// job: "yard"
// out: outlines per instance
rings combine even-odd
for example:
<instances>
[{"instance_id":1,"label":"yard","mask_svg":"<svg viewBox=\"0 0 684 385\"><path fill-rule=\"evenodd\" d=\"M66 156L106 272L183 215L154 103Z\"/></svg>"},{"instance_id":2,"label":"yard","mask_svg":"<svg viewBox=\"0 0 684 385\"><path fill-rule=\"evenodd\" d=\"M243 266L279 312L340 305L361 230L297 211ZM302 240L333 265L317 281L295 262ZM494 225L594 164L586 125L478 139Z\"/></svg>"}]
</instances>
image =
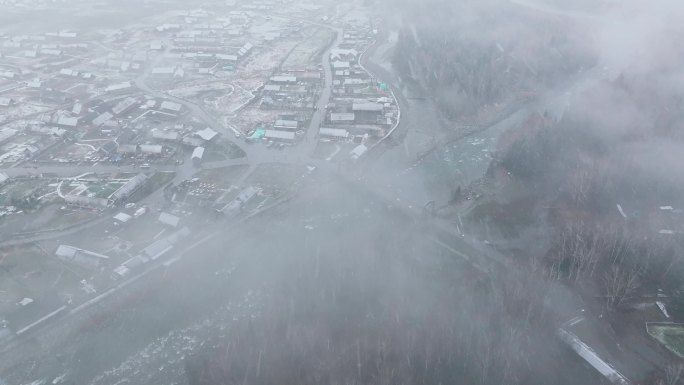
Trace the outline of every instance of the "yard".
<instances>
[{"instance_id":1,"label":"yard","mask_svg":"<svg viewBox=\"0 0 684 385\"><path fill-rule=\"evenodd\" d=\"M647 324L647 330L650 335L679 357L684 358L684 325L678 324Z\"/></svg>"}]
</instances>

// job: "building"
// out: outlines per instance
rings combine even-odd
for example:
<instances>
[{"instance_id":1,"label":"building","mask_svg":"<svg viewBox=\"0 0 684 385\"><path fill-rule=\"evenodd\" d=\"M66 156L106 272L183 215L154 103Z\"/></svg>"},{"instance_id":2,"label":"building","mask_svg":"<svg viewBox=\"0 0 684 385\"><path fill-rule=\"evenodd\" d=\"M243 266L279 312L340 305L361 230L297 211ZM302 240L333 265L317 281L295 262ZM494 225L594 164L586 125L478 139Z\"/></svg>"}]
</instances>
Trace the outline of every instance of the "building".
<instances>
[{"instance_id":1,"label":"building","mask_svg":"<svg viewBox=\"0 0 684 385\"><path fill-rule=\"evenodd\" d=\"M16 129L8 128L2 128L4 129L0 129L0 144L2 144L16 135L18 131Z\"/></svg>"},{"instance_id":2,"label":"building","mask_svg":"<svg viewBox=\"0 0 684 385\"><path fill-rule=\"evenodd\" d=\"M162 145L150 144L142 144L144 145L139 145L138 148L141 154L149 156L161 156L163 152L163 147Z\"/></svg>"},{"instance_id":3,"label":"building","mask_svg":"<svg viewBox=\"0 0 684 385\"><path fill-rule=\"evenodd\" d=\"M63 198L68 205L76 207L94 209L102 209L107 208L109 204L108 200L103 198L91 197L76 195L67 195Z\"/></svg>"},{"instance_id":4,"label":"building","mask_svg":"<svg viewBox=\"0 0 684 385\"><path fill-rule=\"evenodd\" d=\"M354 148L350 153L350 155L351 159L356 160L360 158L363 154L365 154L368 149L364 144L360 144L360 145Z\"/></svg>"},{"instance_id":5,"label":"building","mask_svg":"<svg viewBox=\"0 0 684 385\"><path fill-rule=\"evenodd\" d=\"M160 107L162 110L171 112L176 113L180 112L182 108L181 104L169 101L166 101L162 102Z\"/></svg>"},{"instance_id":6,"label":"building","mask_svg":"<svg viewBox=\"0 0 684 385\"><path fill-rule=\"evenodd\" d=\"M203 147L196 147L193 151L191 158L195 166L199 166L201 164L205 150Z\"/></svg>"},{"instance_id":7,"label":"building","mask_svg":"<svg viewBox=\"0 0 684 385\"><path fill-rule=\"evenodd\" d=\"M134 193L138 190L147 182L148 178L145 174L141 173L131 179L110 195L109 200L113 205L119 204L127 199Z\"/></svg>"},{"instance_id":8,"label":"building","mask_svg":"<svg viewBox=\"0 0 684 385\"><path fill-rule=\"evenodd\" d=\"M196 132L195 134L203 140L207 142L211 141L217 137L218 133L212 129L208 127L204 129Z\"/></svg>"},{"instance_id":9,"label":"building","mask_svg":"<svg viewBox=\"0 0 684 385\"><path fill-rule=\"evenodd\" d=\"M282 85L287 84L296 84L298 79L294 76L288 76L282 75L280 76L272 76L270 79L271 82Z\"/></svg>"},{"instance_id":10,"label":"building","mask_svg":"<svg viewBox=\"0 0 684 385\"><path fill-rule=\"evenodd\" d=\"M71 246L67 245L59 245L55 253L58 258L64 261L77 264L83 267L95 269L109 260L108 256Z\"/></svg>"},{"instance_id":11,"label":"building","mask_svg":"<svg viewBox=\"0 0 684 385\"><path fill-rule=\"evenodd\" d=\"M330 116L330 122L333 124L350 124L354 122L355 120L355 114L353 113L331 113Z\"/></svg>"},{"instance_id":12,"label":"building","mask_svg":"<svg viewBox=\"0 0 684 385\"><path fill-rule=\"evenodd\" d=\"M276 120L273 126L274 130L287 131L295 131L297 130L299 126L299 122L295 120Z\"/></svg>"},{"instance_id":13,"label":"building","mask_svg":"<svg viewBox=\"0 0 684 385\"><path fill-rule=\"evenodd\" d=\"M112 113L108 112L104 112L95 118L92 123L96 127L102 126L104 124L109 121L114 117Z\"/></svg>"},{"instance_id":14,"label":"building","mask_svg":"<svg viewBox=\"0 0 684 385\"><path fill-rule=\"evenodd\" d=\"M151 131L152 137L152 138L156 139L172 141L177 141L180 137L177 131L166 131L154 129Z\"/></svg>"},{"instance_id":15,"label":"building","mask_svg":"<svg viewBox=\"0 0 684 385\"><path fill-rule=\"evenodd\" d=\"M57 124L59 127L66 128L76 128L79 122L79 118L77 117L69 117L63 116L58 118Z\"/></svg>"},{"instance_id":16,"label":"building","mask_svg":"<svg viewBox=\"0 0 684 385\"><path fill-rule=\"evenodd\" d=\"M347 140L349 137L349 133L346 129L338 128L325 128L321 127L319 133L320 137L329 139L338 140Z\"/></svg>"},{"instance_id":17,"label":"building","mask_svg":"<svg viewBox=\"0 0 684 385\"><path fill-rule=\"evenodd\" d=\"M126 223L129 221L133 218L131 215L121 212L117 214L112 218L114 219L118 222L124 224L122 223Z\"/></svg>"},{"instance_id":18,"label":"building","mask_svg":"<svg viewBox=\"0 0 684 385\"><path fill-rule=\"evenodd\" d=\"M180 218L174 215L164 212L162 212L158 218L159 222L163 224L174 228L178 226L180 222Z\"/></svg>"},{"instance_id":19,"label":"building","mask_svg":"<svg viewBox=\"0 0 684 385\"><path fill-rule=\"evenodd\" d=\"M268 139L279 141L286 141L290 142L294 141L295 137L295 132L290 131L270 130L265 130L265 134L264 137Z\"/></svg>"},{"instance_id":20,"label":"building","mask_svg":"<svg viewBox=\"0 0 684 385\"><path fill-rule=\"evenodd\" d=\"M131 90L133 89L133 85L130 81L126 81L126 82L119 83L110 85L105 88L105 92L111 93L115 92L119 92Z\"/></svg>"},{"instance_id":21,"label":"building","mask_svg":"<svg viewBox=\"0 0 684 385\"><path fill-rule=\"evenodd\" d=\"M137 102L135 98L128 97L116 104L112 109L113 114L116 116L127 113L133 109L137 106Z\"/></svg>"}]
</instances>

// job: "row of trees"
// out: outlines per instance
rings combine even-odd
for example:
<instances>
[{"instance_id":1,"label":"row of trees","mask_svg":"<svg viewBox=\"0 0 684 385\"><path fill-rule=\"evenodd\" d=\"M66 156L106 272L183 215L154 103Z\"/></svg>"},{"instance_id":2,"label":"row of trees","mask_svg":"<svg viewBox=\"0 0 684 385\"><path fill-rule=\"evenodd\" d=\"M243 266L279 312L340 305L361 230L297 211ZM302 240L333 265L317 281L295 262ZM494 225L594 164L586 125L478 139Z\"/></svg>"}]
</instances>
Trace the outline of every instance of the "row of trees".
<instances>
[{"instance_id":1,"label":"row of trees","mask_svg":"<svg viewBox=\"0 0 684 385\"><path fill-rule=\"evenodd\" d=\"M401 29L393 57L393 64L404 79L413 79L430 92L441 108L449 117L470 116L486 105L505 102L518 95L534 93L553 85L584 68L592 67L596 59L593 51L572 25L533 16L505 2L485 1L462 5L435 5L435 13L421 14L409 6L411 14L405 16L405 27Z\"/></svg>"},{"instance_id":2,"label":"row of trees","mask_svg":"<svg viewBox=\"0 0 684 385\"><path fill-rule=\"evenodd\" d=\"M609 309L615 310L626 304L645 285L655 285L677 295L684 282L679 273L684 259L675 237L658 236L659 226L678 225L663 222L657 206L684 203L681 198L684 186L676 173L667 172L670 147L661 146L663 131L653 124L648 124L649 117L665 119L662 112L643 104L639 91L645 82L641 79L631 81L621 77L614 82L597 84L583 101L571 107L559 122L534 113L522 127L502 137L493 169L503 169L537 201L537 207L546 207L537 223L550 226L554 244L546 259L549 276L555 279L567 279L575 284L594 283ZM676 96L662 92L651 103L671 104Z\"/></svg>"}]
</instances>

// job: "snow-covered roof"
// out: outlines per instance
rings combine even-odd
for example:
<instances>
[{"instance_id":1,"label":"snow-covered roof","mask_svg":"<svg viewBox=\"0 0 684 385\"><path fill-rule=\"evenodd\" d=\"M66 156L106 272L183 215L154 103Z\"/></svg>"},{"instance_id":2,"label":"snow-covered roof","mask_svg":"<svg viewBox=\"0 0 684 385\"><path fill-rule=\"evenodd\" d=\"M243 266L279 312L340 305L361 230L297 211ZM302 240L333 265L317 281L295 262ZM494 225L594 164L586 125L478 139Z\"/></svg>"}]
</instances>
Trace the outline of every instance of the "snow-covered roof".
<instances>
[{"instance_id":1,"label":"snow-covered roof","mask_svg":"<svg viewBox=\"0 0 684 385\"><path fill-rule=\"evenodd\" d=\"M164 212L162 212L159 217L158 220L163 224L173 227L177 227L180 222L180 218L174 215Z\"/></svg>"},{"instance_id":2,"label":"snow-covered roof","mask_svg":"<svg viewBox=\"0 0 684 385\"><path fill-rule=\"evenodd\" d=\"M217 132L212 129L208 127L204 129L196 132L196 135L206 141L210 141L215 138L218 134Z\"/></svg>"}]
</instances>

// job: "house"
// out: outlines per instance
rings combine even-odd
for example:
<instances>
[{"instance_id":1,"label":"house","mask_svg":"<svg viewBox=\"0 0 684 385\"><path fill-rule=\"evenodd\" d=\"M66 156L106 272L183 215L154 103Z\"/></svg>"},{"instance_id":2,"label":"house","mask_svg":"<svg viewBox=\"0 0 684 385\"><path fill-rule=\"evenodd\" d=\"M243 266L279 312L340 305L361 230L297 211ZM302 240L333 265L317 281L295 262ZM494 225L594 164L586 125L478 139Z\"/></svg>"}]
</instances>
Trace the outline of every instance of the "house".
<instances>
[{"instance_id":1,"label":"house","mask_svg":"<svg viewBox=\"0 0 684 385\"><path fill-rule=\"evenodd\" d=\"M217 132L212 129L208 127L204 129L196 132L195 134L203 140L208 142L209 141L213 140L218 134Z\"/></svg>"},{"instance_id":2,"label":"house","mask_svg":"<svg viewBox=\"0 0 684 385\"><path fill-rule=\"evenodd\" d=\"M69 117L63 116L58 119L57 124L59 126L65 128L76 128L80 119L77 117Z\"/></svg>"},{"instance_id":3,"label":"house","mask_svg":"<svg viewBox=\"0 0 684 385\"><path fill-rule=\"evenodd\" d=\"M13 99L4 97L0 97L0 107L8 107L12 105L13 101Z\"/></svg>"},{"instance_id":4,"label":"house","mask_svg":"<svg viewBox=\"0 0 684 385\"><path fill-rule=\"evenodd\" d=\"M0 186L1 186L9 182L10 179L8 175L0 172Z\"/></svg>"}]
</instances>

